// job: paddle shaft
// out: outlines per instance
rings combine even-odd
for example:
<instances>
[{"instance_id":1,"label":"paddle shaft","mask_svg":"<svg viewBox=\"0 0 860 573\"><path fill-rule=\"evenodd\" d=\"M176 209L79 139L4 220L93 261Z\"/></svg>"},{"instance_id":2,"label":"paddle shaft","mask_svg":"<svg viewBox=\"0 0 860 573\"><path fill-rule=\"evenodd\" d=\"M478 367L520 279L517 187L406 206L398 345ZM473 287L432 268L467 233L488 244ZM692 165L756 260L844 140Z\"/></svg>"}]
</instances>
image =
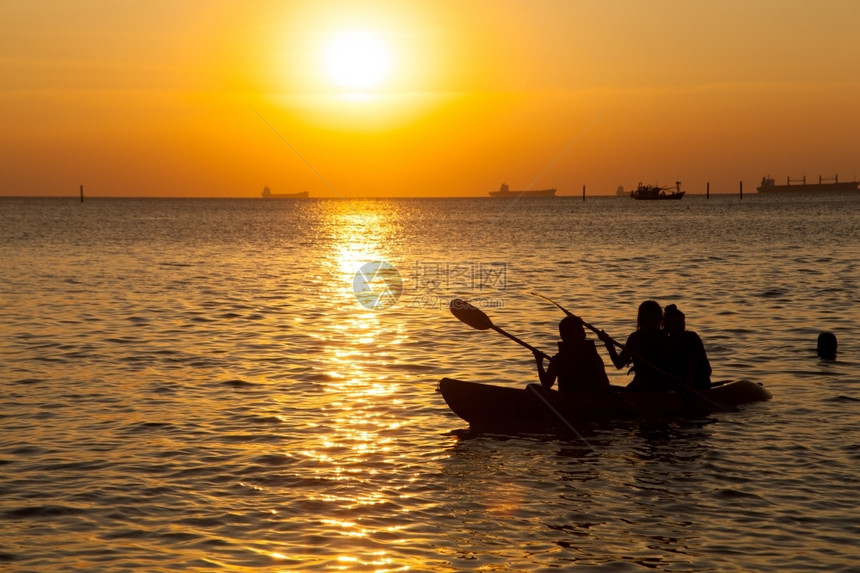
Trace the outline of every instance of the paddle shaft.
<instances>
[{"instance_id":1,"label":"paddle shaft","mask_svg":"<svg viewBox=\"0 0 860 573\"><path fill-rule=\"evenodd\" d=\"M584 326L597 334L601 334L601 331L589 323L585 321L580 317L577 316L553 300L538 293L532 292L531 294L555 305L568 316L576 319L581 322ZM624 345L607 336L608 340L613 344L622 349L626 349Z\"/></svg>"},{"instance_id":2,"label":"paddle shaft","mask_svg":"<svg viewBox=\"0 0 860 573\"><path fill-rule=\"evenodd\" d=\"M533 347L527 343L513 335L510 334L501 328L491 323L490 328L523 346L527 348L533 352L539 354L545 358L550 359L550 356L543 352Z\"/></svg>"}]
</instances>

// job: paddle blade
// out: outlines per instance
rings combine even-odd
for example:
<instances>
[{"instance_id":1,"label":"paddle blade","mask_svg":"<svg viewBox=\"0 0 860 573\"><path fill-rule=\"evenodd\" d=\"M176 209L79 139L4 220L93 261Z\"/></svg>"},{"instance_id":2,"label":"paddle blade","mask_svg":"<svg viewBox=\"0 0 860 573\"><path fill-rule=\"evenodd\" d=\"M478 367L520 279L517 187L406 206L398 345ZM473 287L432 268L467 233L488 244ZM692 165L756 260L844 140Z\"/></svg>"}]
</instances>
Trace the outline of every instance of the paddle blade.
<instances>
[{"instance_id":1,"label":"paddle blade","mask_svg":"<svg viewBox=\"0 0 860 573\"><path fill-rule=\"evenodd\" d=\"M474 328L480 330L487 330L493 327L492 322L488 316L481 310L471 305L468 301L457 298L450 302L449 307L453 315L461 321Z\"/></svg>"}]
</instances>

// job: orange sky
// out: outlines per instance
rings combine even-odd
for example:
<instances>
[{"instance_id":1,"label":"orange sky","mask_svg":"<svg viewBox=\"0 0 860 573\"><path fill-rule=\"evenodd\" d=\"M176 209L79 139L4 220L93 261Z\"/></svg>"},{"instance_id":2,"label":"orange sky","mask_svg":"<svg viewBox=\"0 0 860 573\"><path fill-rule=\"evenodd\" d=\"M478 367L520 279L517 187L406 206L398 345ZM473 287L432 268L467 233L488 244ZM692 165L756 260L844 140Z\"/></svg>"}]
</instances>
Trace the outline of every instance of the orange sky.
<instances>
[{"instance_id":1,"label":"orange sky","mask_svg":"<svg viewBox=\"0 0 860 573\"><path fill-rule=\"evenodd\" d=\"M314 196L484 196L505 180L515 189L557 186L560 195L613 194L617 186L682 181L688 192L736 192L740 179L751 192L763 175L860 177L860 40L860 1L736 0L709 3L682 1L429 1L423 2L223 1L4 0L0 9L0 195L74 195L82 183L90 196L258 196L264 184L278 194L307 190ZM332 45L341 38L373 37L375 52L353 43L352 60L340 63L361 86L347 85Z\"/></svg>"}]
</instances>

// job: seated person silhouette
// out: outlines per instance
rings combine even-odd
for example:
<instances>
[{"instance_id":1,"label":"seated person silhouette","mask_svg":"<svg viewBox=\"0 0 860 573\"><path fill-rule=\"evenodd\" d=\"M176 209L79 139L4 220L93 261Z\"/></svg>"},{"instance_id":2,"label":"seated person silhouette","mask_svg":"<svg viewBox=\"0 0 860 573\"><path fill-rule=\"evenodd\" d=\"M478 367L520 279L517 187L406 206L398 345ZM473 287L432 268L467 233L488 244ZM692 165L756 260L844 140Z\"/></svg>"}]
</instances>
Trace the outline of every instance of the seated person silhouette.
<instances>
[{"instance_id":1,"label":"seated person silhouette","mask_svg":"<svg viewBox=\"0 0 860 573\"><path fill-rule=\"evenodd\" d=\"M538 352L534 352L539 378L543 387L551 389L557 377L559 392L597 392L608 391L610 387L604 364L595 347L594 341L587 340L582 322L574 317L568 316L559 322L559 332L561 339L558 343L559 352L550 359L548 367L544 369L544 355Z\"/></svg>"},{"instance_id":2,"label":"seated person silhouette","mask_svg":"<svg viewBox=\"0 0 860 573\"><path fill-rule=\"evenodd\" d=\"M678 309L676 305L672 304L666 307L664 313L664 328L668 336L669 346L669 372L684 386L697 389L709 389L711 385L710 377L712 370L702 341L698 334L690 330L686 330L684 313Z\"/></svg>"},{"instance_id":3,"label":"seated person silhouette","mask_svg":"<svg viewBox=\"0 0 860 573\"><path fill-rule=\"evenodd\" d=\"M668 347L668 338L661 326L663 315L662 307L654 300L646 300L639 305L637 316L637 329L629 335L623 349L620 353L616 351L612 339L602 330L597 336L604 342L613 364L618 370L630 365L635 378L625 388L630 391L659 392L667 392L677 389L677 382L667 375Z\"/></svg>"}]
</instances>

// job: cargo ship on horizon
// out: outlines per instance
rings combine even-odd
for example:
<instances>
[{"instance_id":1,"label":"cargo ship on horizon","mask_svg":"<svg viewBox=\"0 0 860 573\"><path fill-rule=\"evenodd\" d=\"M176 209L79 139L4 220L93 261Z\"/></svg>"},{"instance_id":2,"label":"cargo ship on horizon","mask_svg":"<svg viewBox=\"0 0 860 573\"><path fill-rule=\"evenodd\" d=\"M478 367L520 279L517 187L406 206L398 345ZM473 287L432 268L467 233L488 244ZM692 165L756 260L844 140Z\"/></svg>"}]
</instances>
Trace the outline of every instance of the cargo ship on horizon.
<instances>
[{"instance_id":1,"label":"cargo ship on horizon","mask_svg":"<svg viewBox=\"0 0 860 573\"><path fill-rule=\"evenodd\" d=\"M299 199L308 198L309 194L308 191L296 192L298 193L281 194L271 193L270 189L267 185L263 190L261 194L262 198L267 199Z\"/></svg>"},{"instance_id":2,"label":"cargo ship on horizon","mask_svg":"<svg viewBox=\"0 0 860 573\"><path fill-rule=\"evenodd\" d=\"M498 191L489 192L490 196L498 198L512 198L516 197L529 198L539 198L554 197L556 192L555 188L536 190L531 190L511 191L506 183L503 183Z\"/></svg>"},{"instance_id":3,"label":"cargo ship on horizon","mask_svg":"<svg viewBox=\"0 0 860 573\"><path fill-rule=\"evenodd\" d=\"M758 193L812 192L845 191L857 191L860 182L855 181L840 182L837 174L831 178L819 177L818 183L806 183L806 176L796 179L786 178L786 184L776 184L775 180L768 176L762 178L761 184L757 189Z\"/></svg>"}]
</instances>

